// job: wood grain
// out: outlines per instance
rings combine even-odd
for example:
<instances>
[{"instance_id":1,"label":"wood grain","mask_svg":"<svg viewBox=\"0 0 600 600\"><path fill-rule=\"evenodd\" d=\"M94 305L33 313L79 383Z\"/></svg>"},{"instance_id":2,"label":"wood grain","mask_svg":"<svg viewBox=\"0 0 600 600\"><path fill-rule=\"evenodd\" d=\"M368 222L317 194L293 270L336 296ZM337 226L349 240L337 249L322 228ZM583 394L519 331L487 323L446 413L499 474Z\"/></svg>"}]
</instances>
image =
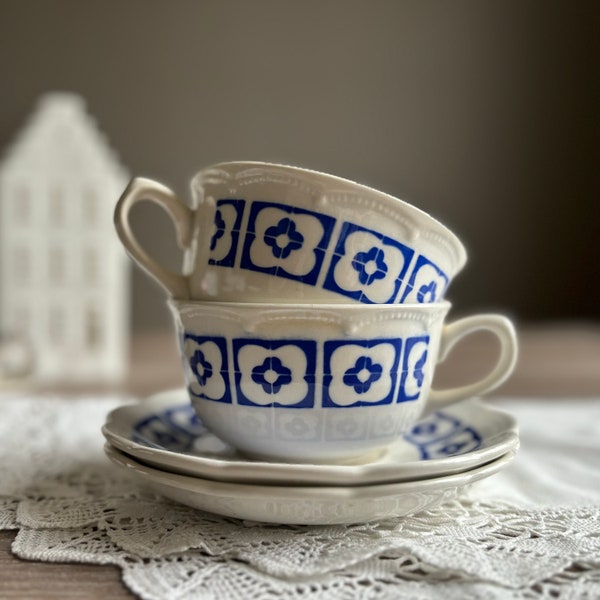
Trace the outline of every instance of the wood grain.
<instances>
[{"instance_id":1,"label":"wood grain","mask_svg":"<svg viewBox=\"0 0 600 600\"><path fill-rule=\"evenodd\" d=\"M136 598L122 585L120 569L114 566L32 562L20 559L11 554L10 547L17 531L0 531L0 599L5 600L32 600L36 599L61 600L75 599L79 600L90 599L131 599Z\"/></svg>"}]
</instances>

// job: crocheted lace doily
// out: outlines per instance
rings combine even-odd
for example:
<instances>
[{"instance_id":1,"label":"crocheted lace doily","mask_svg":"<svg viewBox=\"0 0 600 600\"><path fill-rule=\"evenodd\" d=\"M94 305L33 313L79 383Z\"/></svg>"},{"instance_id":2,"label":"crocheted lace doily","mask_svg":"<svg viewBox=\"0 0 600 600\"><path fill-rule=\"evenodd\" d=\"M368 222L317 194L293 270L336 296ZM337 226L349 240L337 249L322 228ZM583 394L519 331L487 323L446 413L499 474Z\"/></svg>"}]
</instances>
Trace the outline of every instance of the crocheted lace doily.
<instances>
[{"instance_id":1,"label":"crocheted lace doily","mask_svg":"<svg viewBox=\"0 0 600 600\"><path fill-rule=\"evenodd\" d=\"M539 418L539 402L505 404L520 420L522 449L517 459L506 471L476 485L459 499L418 515L353 526L279 526L229 519L191 509L154 495L103 456L100 428L108 411L122 401L117 398L68 399L0 396L3 417L0 423L0 464L4 465L0 485L0 529L19 529L12 551L22 558L46 561L70 561L119 565L125 585L142 598L163 600L195 598L220 599L297 598L414 598L600 598L600 470L597 465L600 447L600 402L571 403L550 408L544 403L544 416Z\"/></svg>"}]
</instances>

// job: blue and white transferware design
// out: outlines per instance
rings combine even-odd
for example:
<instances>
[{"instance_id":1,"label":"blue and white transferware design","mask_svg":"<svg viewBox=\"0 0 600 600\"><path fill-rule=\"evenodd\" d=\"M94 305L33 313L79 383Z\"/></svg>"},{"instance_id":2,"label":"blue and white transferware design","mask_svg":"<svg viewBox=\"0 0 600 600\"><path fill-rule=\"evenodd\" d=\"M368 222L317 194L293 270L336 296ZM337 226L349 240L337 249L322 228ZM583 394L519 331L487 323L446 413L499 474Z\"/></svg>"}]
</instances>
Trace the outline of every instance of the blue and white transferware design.
<instances>
[{"instance_id":1,"label":"blue and white transferware design","mask_svg":"<svg viewBox=\"0 0 600 600\"><path fill-rule=\"evenodd\" d=\"M476 451L482 446L483 434L461 416L455 416L450 412L440 411L415 424L412 429L403 435L404 442L412 446L421 460L432 460L462 455ZM130 436L131 440L144 446L164 449L170 452L185 453L193 452L194 448L201 445L198 439L211 435L204 426L188 401L183 404L172 406L158 412L149 414L132 425ZM218 452L224 452L224 447L216 446Z\"/></svg>"},{"instance_id":2,"label":"blue and white transferware design","mask_svg":"<svg viewBox=\"0 0 600 600\"><path fill-rule=\"evenodd\" d=\"M200 336L183 332L183 352L190 395L199 399L257 407L275 407L292 409L315 408L340 409L415 401L419 399L428 370L427 364L430 359L428 334L403 338L352 339L329 339L325 341L305 339L262 339L245 337L228 339L217 336Z\"/></svg>"},{"instance_id":3,"label":"blue and white transferware design","mask_svg":"<svg viewBox=\"0 0 600 600\"><path fill-rule=\"evenodd\" d=\"M133 179L115 208L115 224L120 237L129 254L174 297L180 299L228 301L250 301L355 302L369 304L432 303L443 298L450 281L466 262L466 252L460 240L442 224L414 206L391 196L347 180L305 169L263 163L234 162L220 164L200 171L192 181L193 207L189 208L171 190L156 182L140 178ZM148 200L160 204L173 219L179 244L184 250L183 274L171 272L150 257L134 236L130 221L130 211L135 204Z\"/></svg>"},{"instance_id":4,"label":"blue and white transferware design","mask_svg":"<svg viewBox=\"0 0 600 600\"><path fill-rule=\"evenodd\" d=\"M447 302L420 305L286 304L186 302L173 300L169 302L180 338L182 359L189 396L200 417L212 431L245 453L298 460L338 460L371 452L388 445L414 423L426 407L441 408L459 400L488 391L504 380L513 369L516 358L516 338L511 322L499 315L474 315L446 325L444 320L450 306ZM495 334L501 349L495 368L474 382L454 388L437 390L431 387L441 343L446 352L460 339L478 330L485 330Z\"/></svg>"},{"instance_id":5,"label":"blue and white transferware design","mask_svg":"<svg viewBox=\"0 0 600 600\"><path fill-rule=\"evenodd\" d=\"M287 463L256 461L239 454L205 427L190 404L185 389L177 389L154 395L141 402L120 407L111 412L103 428L104 437L115 447L163 470L226 481L276 483L292 482L296 485L359 485L435 477L468 470L497 458L519 446L515 420L511 415L474 399L463 401L420 420L407 432L396 439L385 452L364 460L339 465L331 464Z\"/></svg>"},{"instance_id":6,"label":"blue and white transferware design","mask_svg":"<svg viewBox=\"0 0 600 600\"><path fill-rule=\"evenodd\" d=\"M226 268L247 270L296 281L308 286L313 286L362 303L426 303L435 302L442 298L450 278L439 266L404 243L358 224L337 219L333 216L281 203L248 200L243 198L217 199L211 238L209 264ZM242 230L241 223L246 221L244 212L248 212L246 231Z\"/></svg>"}]
</instances>

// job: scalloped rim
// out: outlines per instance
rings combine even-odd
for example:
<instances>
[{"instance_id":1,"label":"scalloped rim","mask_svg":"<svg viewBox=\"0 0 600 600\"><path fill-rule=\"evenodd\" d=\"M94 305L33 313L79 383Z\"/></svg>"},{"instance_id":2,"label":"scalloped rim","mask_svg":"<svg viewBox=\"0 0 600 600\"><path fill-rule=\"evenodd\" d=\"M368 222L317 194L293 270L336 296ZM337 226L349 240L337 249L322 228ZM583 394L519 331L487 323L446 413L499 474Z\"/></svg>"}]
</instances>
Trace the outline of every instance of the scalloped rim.
<instances>
[{"instance_id":1,"label":"scalloped rim","mask_svg":"<svg viewBox=\"0 0 600 600\"><path fill-rule=\"evenodd\" d=\"M324 201L344 202L350 200L380 212L403 226L416 237L420 236L437 245L441 246L452 256L453 270L452 277L465 266L467 259L467 252L459 238L447 227L428 213L405 201L386 193L348 179L318 171L289 165L254 161L232 161L219 163L200 170L191 180L192 193L203 192L204 185L229 185L228 192L233 194L245 186L258 182L287 184L297 188Z\"/></svg>"},{"instance_id":2,"label":"scalloped rim","mask_svg":"<svg viewBox=\"0 0 600 600\"><path fill-rule=\"evenodd\" d=\"M389 462L389 454L370 462L359 464L308 464L246 460L242 457L218 458L173 452L166 449L152 448L135 442L119 432L119 424L127 423L171 406L184 404L189 399L185 389L181 388L164 392L148 397L140 403L122 406L110 412L102 431L107 441L118 449L149 465L171 472L210 479L241 483L266 482L270 484L301 483L306 485L359 486L388 482L414 481L444 475L459 473L496 459L507 452L517 450L519 443L516 420L508 413L485 404L476 399L465 400L454 406L470 411L476 411L481 416L498 420L498 431L494 433L494 440L489 446L457 456L428 460L420 460L401 463ZM452 407L447 407L443 412L452 412Z\"/></svg>"}]
</instances>

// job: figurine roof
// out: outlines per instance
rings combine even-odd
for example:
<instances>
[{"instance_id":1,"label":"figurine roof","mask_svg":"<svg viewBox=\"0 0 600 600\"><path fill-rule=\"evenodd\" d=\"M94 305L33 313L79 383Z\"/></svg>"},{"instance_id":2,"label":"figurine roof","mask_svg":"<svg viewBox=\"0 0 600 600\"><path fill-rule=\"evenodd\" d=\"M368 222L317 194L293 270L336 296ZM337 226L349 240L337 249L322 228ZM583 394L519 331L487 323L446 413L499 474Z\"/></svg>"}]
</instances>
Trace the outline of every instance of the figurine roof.
<instances>
[{"instance_id":1,"label":"figurine roof","mask_svg":"<svg viewBox=\"0 0 600 600\"><path fill-rule=\"evenodd\" d=\"M34 111L8 150L0 167L0 174L14 173L33 174L39 171L49 171L60 174L64 173L75 179L79 174L86 176L92 173L127 180L127 174L110 146L106 137L99 129L95 120L87 111L84 99L76 94L63 92L52 92L44 95L40 98Z\"/></svg>"}]
</instances>

